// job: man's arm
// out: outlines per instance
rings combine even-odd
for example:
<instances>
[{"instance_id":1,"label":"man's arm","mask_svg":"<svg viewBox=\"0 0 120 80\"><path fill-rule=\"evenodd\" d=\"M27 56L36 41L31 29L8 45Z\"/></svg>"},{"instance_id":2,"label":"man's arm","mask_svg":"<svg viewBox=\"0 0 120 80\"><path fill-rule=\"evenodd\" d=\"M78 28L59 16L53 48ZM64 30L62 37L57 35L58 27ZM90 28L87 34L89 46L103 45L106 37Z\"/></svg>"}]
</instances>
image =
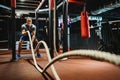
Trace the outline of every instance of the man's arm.
<instances>
[{"instance_id":1,"label":"man's arm","mask_svg":"<svg viewBox=\"0 0 120 80\"><path fill-rule=\"evenodd\" d=\"M23 36L26 36L27 35L26 28L26 27L24 23L21 27L21 32Z\"/></svg>"},{"instance_id":2,"label":"man's arm","mask_svg":"<svg viewBox=\"0 0 120 80\"><path fill-rule=\"evenodd\" d=\"M32 38L32 42L34 42L36 34L36 26L34 25L32 25L32 34L31 32Z\"/></svg>"},{"instance_id":3,"label":"man's arm","mask_svg":"<svg viewBox=\"0 0 120 80\"><path fill-rule=\"evenodd\" d=\"M25 29L22 30L22 35L25 36L27 35L27 33Z\"/></svg>"},{"instance_id":4,"label":"man's arm","mask_svg":"<svg viewBox=\"0 0 120 80\"><path fill-rule=\"evenodd\" d=\"M31 33L32 37L32 42L34 42L36 33L36 31L32 31L32 35Z\"/></svg>"}]
</instances>

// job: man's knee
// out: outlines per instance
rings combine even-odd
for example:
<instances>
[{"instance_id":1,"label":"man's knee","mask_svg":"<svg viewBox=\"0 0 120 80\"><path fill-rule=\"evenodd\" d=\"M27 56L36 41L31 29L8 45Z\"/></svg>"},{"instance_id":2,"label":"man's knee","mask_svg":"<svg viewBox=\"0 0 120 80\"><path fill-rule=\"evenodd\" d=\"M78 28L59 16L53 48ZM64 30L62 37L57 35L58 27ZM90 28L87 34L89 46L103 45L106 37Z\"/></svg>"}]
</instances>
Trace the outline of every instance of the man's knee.
<instances>
[{"instance_id":1,"label":"man's knee","mask_svg":"<svg viewBox=\"0 0 120 80\"><path fill-rule=\"evenodd\" d=\"M22 45L23 43L24 42L20 40L19 43L19 45Z\"/></svg>"}]
</instances>

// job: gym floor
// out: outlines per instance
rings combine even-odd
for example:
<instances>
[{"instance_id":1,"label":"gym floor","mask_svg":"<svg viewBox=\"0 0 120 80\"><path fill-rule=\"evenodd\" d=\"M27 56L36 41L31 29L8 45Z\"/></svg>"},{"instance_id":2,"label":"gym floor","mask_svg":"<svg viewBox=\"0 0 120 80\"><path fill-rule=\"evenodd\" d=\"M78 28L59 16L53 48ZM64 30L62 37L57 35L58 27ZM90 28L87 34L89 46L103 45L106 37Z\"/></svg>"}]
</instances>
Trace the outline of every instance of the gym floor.
<instances>
[{"instance_id":1,"label":"gym floor","mask_svg":"<svg viewBox=\"0 0 120 80\"><path fill-rule=\"evenodd\" d=\"M73 57L69 57L67 60L63 61L59 61L54 64L55 67L58 74L61 79L62 80L120 80L120 67L105 61L101 61L93 59L87 57L77 56L71 56ZM20 60L12 62L10 62L11 56L11 51L9 50L1 50L0 53L0 80L44 80L44 78L41 73L37 71L37 70L34 66L34 64L29 50L24 50L23 49L22 54L23 59L22 57ZM41 52L43 56L42 58L37 58L37 63L40 65L38 66L44 67L48 62L46 54L44 49L41 49ZM55 80L54 76L49 68L47 71L53 78ZM48 80L51 78L47 77L49 78Z\"/></svg>"}]
</instances>

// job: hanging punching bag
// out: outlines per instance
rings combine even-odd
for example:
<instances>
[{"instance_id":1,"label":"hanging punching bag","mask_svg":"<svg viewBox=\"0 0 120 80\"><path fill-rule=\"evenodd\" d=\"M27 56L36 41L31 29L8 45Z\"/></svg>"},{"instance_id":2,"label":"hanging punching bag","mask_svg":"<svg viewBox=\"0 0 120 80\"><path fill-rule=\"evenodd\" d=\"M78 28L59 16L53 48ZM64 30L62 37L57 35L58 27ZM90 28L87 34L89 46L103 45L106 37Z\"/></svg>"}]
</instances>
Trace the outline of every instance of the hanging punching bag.
<instances>
[{"instance_id":1,"label":"hanging punching bag","mask_svg":"<svg viewBox=\"0 0 120 80\"><path fill-rule=\"evenodd\" d=\"M87 11L82 11L81 14L81 37L84 38L90 38L90 31L89 24L88 15Z\"/></svg>"},{"instance_id":2,"label":"hanging punching bag","mask_svg":"<svg viewBox=\"0 0 120 80\"><path fill-rule=\"evenodd\" d=\"M11 6L12 8L16 8L16 0L11 0Z\"/></svg>"}]
</instances>

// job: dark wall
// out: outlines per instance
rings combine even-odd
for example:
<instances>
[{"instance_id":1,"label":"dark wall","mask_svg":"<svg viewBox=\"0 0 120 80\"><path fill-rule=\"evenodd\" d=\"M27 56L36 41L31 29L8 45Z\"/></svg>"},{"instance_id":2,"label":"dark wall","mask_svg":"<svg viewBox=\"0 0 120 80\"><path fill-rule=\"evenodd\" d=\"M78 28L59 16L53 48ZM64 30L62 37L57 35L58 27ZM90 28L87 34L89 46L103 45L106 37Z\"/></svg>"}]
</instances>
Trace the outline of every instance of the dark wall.
<instances>
[{"instance_id":1,"label":"dark wall","mask_svg":"<svg viewBox=\"0 0 120 80\"><path fill-rule=\"evenodd\" d=\"M94 50L98 49L99 45L99 43L98 45L99 38L96 33L94 29L91 29L90 32L91 37L89 39L85 39L80 36L80 32L76 33L72 33L71 35L71 39L70 37L71 40L70 39L71 42L71 49L96 49Z\"/></svg>"},{"instance_id":2,"label":"dark wall","mask_svg":"<svg viewBox=\"0 0 120 80\"><path fill-rule=\"evenodd\" d=\"M10 38L9 31L9 25L10 19L8 18L0 18L0 49L4 48L8 48L9 44L8 46L9 36Z\"/></svg>"},{"instance_id":3,"label":"dark wall","mask_svg":"<svg viewBox=\"0 0 120 80\"><path fill-rule=\"evenodd\" d=\"M8 38L8 29L9 25L6 23L10 20L6 19L0 19L0 40L7 40Z\"/></svg>"},{"instance_id":4,"label":"dark wall","mask_svg":"<svg viewBox=\"0 0 120 80\"><path fill-rule=\"evenodd\" d=\"M91 37L89 39L85 39L81 37L80 26L80 22L79 21L77 22L72 24L71 27L71 35L70 40L71 38L70 42L71 40L71 49L96 49L99 47L98 40L99 42L99 37L97 35L95 31L95 29L90 29L90 33Z\"/></svg>"}]
</instances>

